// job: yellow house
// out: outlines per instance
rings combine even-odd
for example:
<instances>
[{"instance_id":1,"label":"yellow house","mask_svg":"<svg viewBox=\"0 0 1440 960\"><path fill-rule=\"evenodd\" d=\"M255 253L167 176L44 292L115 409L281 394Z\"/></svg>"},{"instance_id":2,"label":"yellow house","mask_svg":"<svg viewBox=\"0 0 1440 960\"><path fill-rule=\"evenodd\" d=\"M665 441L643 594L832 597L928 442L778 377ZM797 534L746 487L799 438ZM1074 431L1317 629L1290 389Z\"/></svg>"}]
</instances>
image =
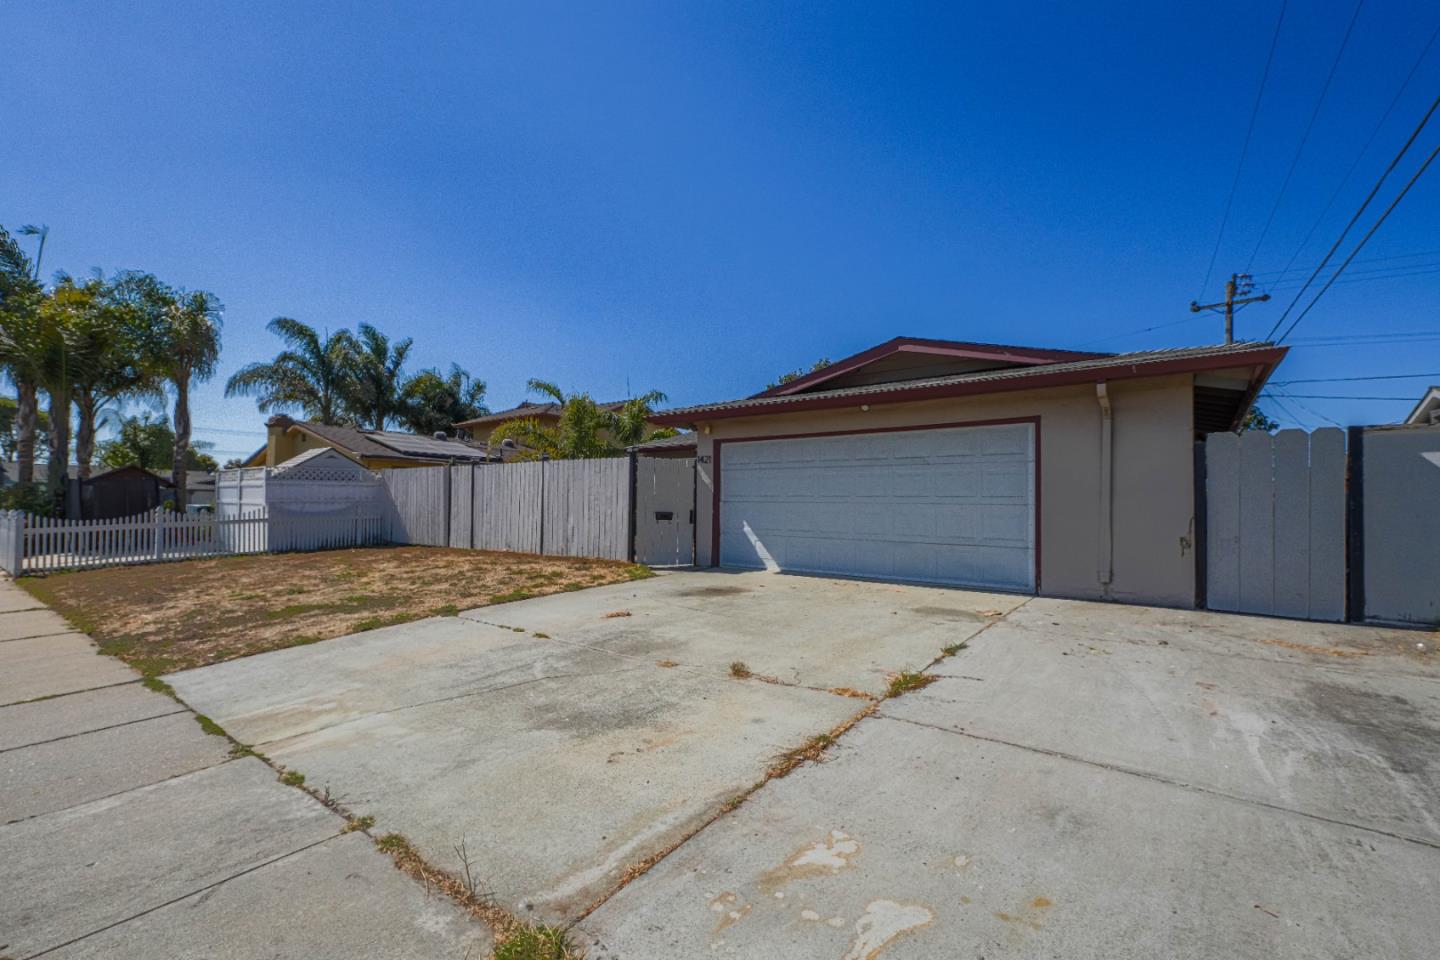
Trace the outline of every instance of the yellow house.
<instances>
[{"instance_id":1,"label":"yellow house","mask_svg":"<svg viewBox=\"0 0 1440 960\"><path fill-rule=\"evenodd\" d=\"M375 431L296 420L284 415L276 415L267 420L267 443L242 465L246 467L275 467L298 455L317 448L332 448L371 470L432 466L455 462L487 462L492 459L483 443L466 443L440 434L433 437L395 431Z\"/></svg>"}]
</instances>

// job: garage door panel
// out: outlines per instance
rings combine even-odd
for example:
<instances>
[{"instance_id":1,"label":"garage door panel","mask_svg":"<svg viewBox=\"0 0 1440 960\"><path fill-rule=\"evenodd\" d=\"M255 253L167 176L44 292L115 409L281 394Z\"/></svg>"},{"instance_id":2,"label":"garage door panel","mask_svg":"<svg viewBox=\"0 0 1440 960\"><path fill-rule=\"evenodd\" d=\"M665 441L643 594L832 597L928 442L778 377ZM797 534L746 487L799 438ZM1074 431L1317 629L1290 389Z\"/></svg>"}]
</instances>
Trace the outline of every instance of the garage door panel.
<instances>
[{"instance_id":1,"label":"garage door panel","mask_svg":"<svg viewBox=\"0 0 1440 960\"><path fill-rule=\"evenodd\" d=\"M1034 589L1034 428L1027 424L728 443L721 450L721 564L889 579L906 579L1027 590Z\"/></svg>"}]
</instances>

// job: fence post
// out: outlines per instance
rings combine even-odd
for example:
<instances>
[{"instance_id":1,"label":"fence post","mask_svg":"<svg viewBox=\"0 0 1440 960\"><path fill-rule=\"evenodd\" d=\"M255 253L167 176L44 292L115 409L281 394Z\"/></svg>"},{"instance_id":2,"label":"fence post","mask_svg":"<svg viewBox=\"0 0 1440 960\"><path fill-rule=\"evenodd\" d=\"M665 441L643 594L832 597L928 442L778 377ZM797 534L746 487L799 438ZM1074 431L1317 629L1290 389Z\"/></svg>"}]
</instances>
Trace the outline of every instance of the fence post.
<instances>
[{"instance_id":1,"label":"fence post","mask_svg":"<svg viewBox=\"0 0 1440 960\"><path fill-rule=\"evenodd\" d=\"M1364 426L1350 426L1348 430L1347 458L1346 551L1347 600L1345 618L1349 622L1363 622L1365 618L1364 529Z\"/></svg>"},{"instance_id":2,"label":"fence post","mask_svg":"<svg viewBox=\"0 0 1440 960\"><path fill-rule=\"evenodd\" d=\"M539 509L539 536L538 553L543 556L545 552L545 489L546 465L550 459L548 454L542 454L540 458L540 486Z\"/></svg>"},{"instance_id":3,"label":"fence post","mask_svg":"<svg viewBox=\"0 0 1440 960\"><path fill-rule=\"evenodd\" d=\"M1194 527L1192 544L1193 548L1196 584L1195 605L1197 609L1207 609L1208 563L1208 500L1206 460L1206 444L1203 439L1194 443L1193 454L1194 486Z\"/></svg>"},{"instance_id":4,"label":"fence post","mask_svg":"<svg viewBox=\"0 0 1440 960\"><path fill-rule=\"evenodd\" d=\"M3 559L7 569L15 577L20 577L23 568L25 515L18 511L12 511L5 518L6 531L8 538L6 555Z\"/></svg>"},{"instance_id":5,"label":"fence post","mask_svg":"<svg viewBox=\"0 0 1440 960\"><path fill-rule=\"evenodd\" d=\"M632 449L629 453L628 476L628 526L627 561L633 564L636 560L637 509L638 461L638 453Z\"/></svg>"},{"instance_id":6,"label":"fence post","mask_svg":"<svg viewBox=\"0 0 1440 960\"><path fill-rule=\"evenodd\" d=\"M152 516L152 558L157 561L161 558L162 553L163 519L163 511L157 510Z\"/></svg>"}]
</instances>

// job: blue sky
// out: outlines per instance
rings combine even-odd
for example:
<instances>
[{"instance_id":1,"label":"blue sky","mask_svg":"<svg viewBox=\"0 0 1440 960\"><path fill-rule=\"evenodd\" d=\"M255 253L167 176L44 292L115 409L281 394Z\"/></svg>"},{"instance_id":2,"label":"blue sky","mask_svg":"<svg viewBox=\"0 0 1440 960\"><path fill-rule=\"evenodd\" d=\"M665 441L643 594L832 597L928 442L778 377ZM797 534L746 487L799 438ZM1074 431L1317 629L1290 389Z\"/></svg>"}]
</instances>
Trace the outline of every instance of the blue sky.
<instances>
[{"instance_id":1,"label":"blue sky","mask_svg":"<svg viewBox=\"0 0 1440 960\"><path fill-rule=\"evenodd\" d=\"M491 407L512 405L533 375L606 399L657 387L678 404L745 395L788 368L856 351L898 334L1121 350L1218 341L1220 318L1187 312L1205 274L1280 4L904 4L175 2L31 3L0 7L0 37L9 91L0 110L0 224L49 223L46 269L145 268L176 284L213 290L227 306L223 375L197 393L195 422L223 459L255 448L263 435L252 400L222 397L227 373L277 350L263 325L282 313L330 330L364 321L415 340L416 367L459 362L488 383ZM1324 105L1253 267L1257 273L1316 263L1440 87L1438 42L1307 246L1300 246L1440 21L1433 3L1371 1L1362 9ZM1208 297L1217 299L1224 277L1249 263L1355 6L1292 1ZM1440 371L1440 341L1307 345L1307 338L1436 330L1440 272L1336 285L1300 327L1279 380ZM1430 171L1360 255L1357 271L1440 265L1440 172ZM1381 422L1403 416L1411 402L1303 400L1272 411L1287 423ZM1290 392L1418 397L1423 380L1294 385ZM1239 335L1263 336L1290 297L1240 313ZM1440 138L1440 118L1416 146L1417 162Z\"/></svg>"}]
</instances>

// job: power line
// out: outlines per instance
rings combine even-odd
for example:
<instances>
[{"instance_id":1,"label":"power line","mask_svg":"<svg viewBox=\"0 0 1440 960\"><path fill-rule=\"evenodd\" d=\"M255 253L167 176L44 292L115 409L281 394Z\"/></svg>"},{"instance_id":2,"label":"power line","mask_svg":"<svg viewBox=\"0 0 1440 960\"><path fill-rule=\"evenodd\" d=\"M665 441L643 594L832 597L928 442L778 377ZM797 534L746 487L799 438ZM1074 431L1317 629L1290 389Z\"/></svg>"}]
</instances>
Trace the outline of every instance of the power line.
<instances>
[{"instance_id":1,"label":"power line","mask_svg":"<svg viewBox=\"0 0 1440 960\"><path fill-rule=\"evenodd\" d=\"M1440 264L1429 264L1423 269L1395 272L1381 272L1375 271L1363 272L1359 275L1347 275L1346 279L1336 281L1337 284L1343 284L1407 278L1417 276L1423 276L1440 272ZM1294 284L1287 284L1280 287L1273 287L1269 288L1273 293L1294 288Z\"/></svg>"},{"instance_id":2,"label":"power line","mask_svg":"<svg viewBox=\"0 0 1440 960\"><path fill-rule=\"evenodd\" d=\"M1399 254L1382 257L1362 258L1354 262L1358 264L1370 264L1405 259L1418 259L1434 257L1440 257L1440 250L1432 250L1403 254ZM1310 268L1299 267L1280 270L1255 272L1251 276L1262 277L1269 277L1291 272L1301 272ZM1282 279L1278 279L1269 282L1274 283L1284 283L1293 281Z\"/></svg>"},{"instance_id":3,"label":"power line","mask_svg":"<svg viewBox=\"0 0 1440 960\"><path fill-rule=\"evenodd\" d=\"M1437 96L1416 127L1404 144L1377 181L1375 185L1342 231L1340 235L1320 263L1315 269L1297 294L1268 333L1266 339L1273 339L1274 334L1278 330L1310 285L1323 270L1379 191L1388 177L1398 165L1406 153L1428 123L1435 110L1440 106L1440 96ZM1349 259L1353 259L1364 244L1363 240L1361 244L1352 252ZM1331 282L1336 278L1332 275ZM1336 276L1341 272L1337 270ZM1373 235L1374 228L1370 231ZM1410 189L1407 184L1406 190ZM1393 202L1390 209L1394 207ZM1383 222L1383 215L1380 222Z\"/></svg>"},{"instance_id":4,"label":"power line","mask_svg":"<svg viewBox=\"0 0 1440 960\"><path fill-rule=\"evenodd\" d=\"M1188 317L1181 320L1159 324L1148 327L1115 334L1104 337L1083 342L1076 346L1083 347L1099 343L1107 342L1138 334L1194 322L1195 317Z\"/></svg>"},{"instance_id":5,"label":"power line","mask_svg":"<svg viewBox=\"0 0 1440 960\"><path fill-rule=\"evenodd\" d=\"M1407 397L1360 395L1319 395L1286 393L1287 397L1293 399L1332 400L1388 401L1413 403L1415 399L1413 396Z\"/></svg>"},{"instance_id":6,"label":"power line","mask_svg":"<svg viewBox=\"0 0 1440 960\"><path fill-rule=\"evenodd\" d=\"M1296 399L1291 395L1282 391L1281 395L1295 403L1297 407L1337 427L1344 427L1339 422L1328 416L1312 408Z\"/></svg>"},{"instance_id":7,"label":"power line","mask_svg":"<svg viewBox=\"0 0 1440 960\"><path fill-rule=\"evenodd\" d=\"M1274 386L1285 386L1297 384L1344 382L1403 379L1425 379L1440 377L1440 373L1419 373L1421 374L1360 376L1325 378L1318 378L1277 381L1268 381Z\"/></svg>"},{"instance_id":8,"label":"power line","mask_svg":"<svg viewBox=\"0 0 1440 960\"><path fill-rule=\"evenodd\" d=\"M1440 26L1437 26L1411 67L1391 101L1331 195L1325 206L1287 263L1284 272L1288 272L1310 241L1330 210L1398 104L1440 34Z\"/></svg>"},{"instance_id":9,"label":"power line","mask_svg":"<svg viewBox=\"0 0 1440 960\"><path fill-rule=\"evenodd\" d=\"M1208 287L1231 212L1266 86L1288 6L1288 0L1282 0L1280 12L1272 38L1254 103L1247 127L1232 183L1224 209L1220 226L1201 289L1195 299L1201 299Z\"/></svg>"},{"instance_id":10,"label":"power line","mask_svg":"<svg viewBox=\"0 0 1440 960\"><path fill-rule=\"evenodd\" d=\"M1420 332L1405 334L1333 336L1306 338L1297 338L1295 345L1306 347L1331 346L1349 346L1371 344L1388 344L1430 342L1440 340L1440 331Z\"/></svg>"},{"instance_id":11,"label":"power line","mask_svg":"<svg viewBox=\"0 0 1440 960\"><path fill-rule=\"evenodd\" d=\"M1428 168L1440 151L1438 144L1421 166L1369 230L1357 246L1305 308L1291 323L1277 342L1283 342L1336 281L1356 255L1366 244ZM1440 103L1440 98L1435 102Z\"/></svg>"},{"instance_id":12,"label":"power line","mask_svg":"<svg viewBox=\"0 0 1440 960\"><path fill-rule=\"evenodd\" d=\"M1352 34L1356 22L1363 6L1365 0L1358 0L1356 6L1326 78L1321 91L1286 175L1244 271L1248 273L1271 227L1318 118L1339 65Z\"/></svg>"}]
</instances>

